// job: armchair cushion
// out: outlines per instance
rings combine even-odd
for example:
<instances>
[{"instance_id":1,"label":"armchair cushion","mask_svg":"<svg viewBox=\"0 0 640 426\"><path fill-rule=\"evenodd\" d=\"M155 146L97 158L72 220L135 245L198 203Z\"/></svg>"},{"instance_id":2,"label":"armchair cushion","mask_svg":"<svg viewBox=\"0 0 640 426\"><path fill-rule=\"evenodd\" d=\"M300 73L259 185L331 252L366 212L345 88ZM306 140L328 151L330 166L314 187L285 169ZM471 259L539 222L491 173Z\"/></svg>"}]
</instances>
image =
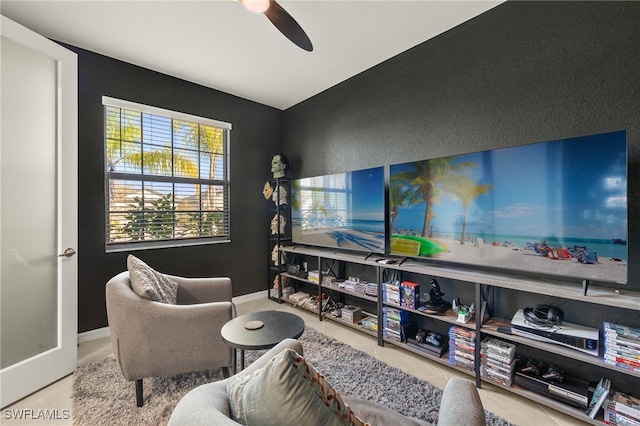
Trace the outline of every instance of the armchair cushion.
<instances>
[{"instance_id":1,"label":"armchair cushion","mask_svg":"<svg viewBox=\"0 0 640 426\"><path fill-rule=\"evenodd\" d=\"M269 361L265 367L249 375L230 378L227 389L234 418L243 425L273 425L290 424L293 419L314 419L315 424L330 425L365 425L344 402L341 396L332 387L320 373L300 355L292 349L286 349Z\"/></svg>"},{"instance_id":2,"label":"armchair cushion","mask_svg":"<svg viewBox=\"0 0 640 426\"><path fill-rule=\"evenodd\" d=\"M437 426L457 426L463 424L466 426L486 426L485 412L478 392L474 383L468 380L457 378L452 378L448 382L443 392Z\"/></svg>"},{"instance_id":3,"label":"armchair cushion","mask_svg":"<svg viewBox=\"0 0 640 426\"><path fill-rule=\"evenodd\" d=\"M136 294L147 299L158 302L172 304L176 304L177 300L178 287L178 283L161 273L153 269L141 260L130 254L127 259L127 265L130 276L131 283L131 287Z\"/></svg>"}]
</instances>

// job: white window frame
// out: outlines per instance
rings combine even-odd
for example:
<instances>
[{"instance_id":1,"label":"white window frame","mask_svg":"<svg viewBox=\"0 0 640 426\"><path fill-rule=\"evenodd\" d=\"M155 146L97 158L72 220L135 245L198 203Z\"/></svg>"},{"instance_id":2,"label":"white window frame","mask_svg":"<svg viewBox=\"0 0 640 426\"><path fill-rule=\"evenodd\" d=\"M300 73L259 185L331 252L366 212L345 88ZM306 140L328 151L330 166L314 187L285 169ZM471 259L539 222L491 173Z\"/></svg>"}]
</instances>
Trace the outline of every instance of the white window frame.
<instances>
[{"instance_id":1,"label":"white window frame","mask_svg":"<svg viewBox=\"0 0 640 426\"><path fill-rule=\"evenodd\" d=\"M103 96L102 101L104 106L105 192L105 239L107 252L129 251L154 248L175 247L226 242L230 242L230 208L229 153L231 124L224 122L124 100ZM174 164L178 148L174 143L173 121L182 121L222 129L224 133L221 161L222 172L215 176L201 177L201 163L197 163L198 177L186 176L176 176L176 168ZM141 164L138 171L109 164L107 124L107 111L108 107L139 113L141 122L140 139L133 142L140 145ZM199 206L183 213L177 206L176 187L183 187L197 184L202 192L204 187L213 192L213 188L217 188L217 193L222 193L222 208L215 213L222 212L221 225L215 235L181 235L185 230L180 231L176 217L181 214L183 218L194 213L213 213L213 207L203 210L202 193L194 202ZM171 149L171 170L160 173L149 172L144 166L144 149L152 145L143 137L144 119L152 116L171 121L170 141L166 141L166 147ZM145 196L146 188L155 185L172 188L171 206L172 210L167 229L172 228L171 235L157 235L150 237L145 229L150 228L144 219L151 210ZM111 192L112 185L123 181L139 183L141 195L135 201L141 201L141 206L129 200L126 208L131 210L127 212L122 209L121 202L119 208L112 207ZM144 224L137 238L126 236L120 231L116 231L116 227L124 225L123 215L132 213L140 215ZM205 153L200 147L190 152L198 158ZM128 142L120 138L121 143Z\"/></svg>"}]
</instances>

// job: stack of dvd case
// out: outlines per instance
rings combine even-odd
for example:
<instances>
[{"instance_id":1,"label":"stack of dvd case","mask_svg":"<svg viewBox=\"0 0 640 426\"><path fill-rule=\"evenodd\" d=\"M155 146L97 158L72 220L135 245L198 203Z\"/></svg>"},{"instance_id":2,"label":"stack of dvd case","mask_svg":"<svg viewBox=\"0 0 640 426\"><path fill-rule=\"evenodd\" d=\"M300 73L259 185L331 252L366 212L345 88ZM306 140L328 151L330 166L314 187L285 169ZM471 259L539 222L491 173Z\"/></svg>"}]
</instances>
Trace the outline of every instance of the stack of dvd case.
<instances>
[{"instance_id":1,"label":"stack of dvd case","mask_svg":"<svg viewBox=\"0 0 640 426\"><path fill-rule=\"evenodd\" d=\"M452 326L449 330L448 334L449 338L449 362L453 365L468 370L474 370L475 362L475 331L462 327L456 326Z\"/></svg>"},{"instance_id":2,"label":"stack of dvd case","mask_svg":"<svg viewBox=\"0 0 640 426\"><path fill-rule=\"evenodd\" d=\"M382 284L383 297L383 301L386 303L395 305L400 306L400 281L395 281L393 282L387 282Z\"/></svg>"},{"instance_id":3,"label":"stack of dvd case","mask_svg":"<svg viewBox=\"0 0 640 426\"><path fill-rule=\"evenodd\" d=\"M378 285L375 283L367 283L366 286L364 294L371 297L377 298L378 294Z\"/></svg>"},{"instance_id":4,"label":"stack of dvd case","mask_svg":"<svg viewBox=\"0 0 640 426\"><path fill-rule=\"evenodd\" d=\"M604 359L605 363L636 372L640 372L640 328L636 328L627 326L604 322L604 348L605 346Z\"/></svg>"},{"instance_id":5,"label":"stack of dvd case","mask_svg":"<svg viewBox=\"0 0 640 426\"><path fill-rule=\"evenodd\" d=\"M510 387L513 381L515 370L515 361L516 345L488 336L483 339L481 346L481 363L480 370L481 376L493 382Z\"/></svg>"},{"instance_id":6,"label":"stack of dvd case","mask_svg":"<svg viewBox=\"0 0 640 426\"><path fill-rule=\"evenodd\" d=\"M354 284L354 293L364 295L365 293L367 282L363 281L359 281Z\"/></svg>"},{"instance_id":7,"label":"stack of dvd case","mask_svg":"<svg viewBox=\"0 0 640 426\"><path fill-rule=\"evenodd\" d=\"M612 396L605 402L604 406L605 412L604 419L604 423L610 425L635 425L640 424L640 398L635 397L621 392L614 392Z\"/></svg>"},{"instance_id":8,"label":"stack of dvd case","mask_svg":"<svg viewBox=\"0 0 640 426\"><path fill-rule=\"evenodd\" d=\"M338 279L335 277L328 275L324 275L322 278L322 285L327 286L331 286L337 283Z\"/></svg>"},{"instance_id":9,"label":"stack of dvd case","mask_svg":"<svg viewBox=\"0 0 640 426\"><path fill-rule=\"evenodd\" d=\"M382 308L383 314L383 336L391 340L399 342L403 341L402 332L402 326L408 322L408 312L386 306Z\"/></svg>"}]
</instances>

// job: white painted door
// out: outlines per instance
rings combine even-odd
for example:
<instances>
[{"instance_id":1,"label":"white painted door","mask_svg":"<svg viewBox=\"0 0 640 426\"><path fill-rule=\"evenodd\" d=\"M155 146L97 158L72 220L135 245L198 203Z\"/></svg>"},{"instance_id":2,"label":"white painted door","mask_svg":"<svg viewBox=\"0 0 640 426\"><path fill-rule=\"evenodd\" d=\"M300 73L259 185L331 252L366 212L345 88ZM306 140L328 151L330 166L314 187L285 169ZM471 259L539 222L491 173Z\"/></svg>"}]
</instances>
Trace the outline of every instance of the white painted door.
<instances>
[{"instance_id":1,"label":"white painted door","mask_svg":"<svg viewBox=\"0 0 640 426\"><path fill-rule=\"evenodd\" d=\"M76 54L2 16L1 20L0 155L0 406L4 407L74 371L77 364L77 256L73 254L77 247L77 58ZM66 251L68 256L58 256Z\"/></svg>"}]
</instances>

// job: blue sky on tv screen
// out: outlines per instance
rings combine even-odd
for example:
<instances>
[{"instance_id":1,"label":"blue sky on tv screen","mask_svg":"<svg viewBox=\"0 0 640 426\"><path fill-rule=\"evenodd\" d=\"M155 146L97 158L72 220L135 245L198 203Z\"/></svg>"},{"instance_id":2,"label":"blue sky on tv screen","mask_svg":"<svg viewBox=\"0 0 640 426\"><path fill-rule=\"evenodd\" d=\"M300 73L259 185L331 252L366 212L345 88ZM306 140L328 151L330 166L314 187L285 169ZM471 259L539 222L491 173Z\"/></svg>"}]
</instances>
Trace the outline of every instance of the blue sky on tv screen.
<instances>
[{"instance_id":1,"label":"blue sky on tv screen","mask_svg":"<svg viewBox=\"0 0 640 426\"><path fill-rule=\"evenodd\" d=\"M621 239L627 241L627 199L626 132L615 132L455 156L450 164L469 163L472 167L465 167L459 172L478 185L487 184L491 187L486 194L476 196L466 210L466 230L473 235L527 236L540 238ZM463 208L460 200L440 186L437 202L433 204L433 218L431 222L435 233L454 235L462 229ZM394 224L394 232L422 231L425 211L425 202L416 205L401 207ZM392 186L394 175L407 170L415 170L415 162L391 166Z\"/></svg>"},{"instance_id":2,"label":"blue sky on tv screen","mask_svg":"<svg viewBox=\"0 0 640 426\"><path fill-rule=\"evenodd\" d=\"M369 220L384 221L384 169L381 167L351 172L350 172L353 191L350 195L352 196L352 220Z\"/></svg>"}]
</instances>

